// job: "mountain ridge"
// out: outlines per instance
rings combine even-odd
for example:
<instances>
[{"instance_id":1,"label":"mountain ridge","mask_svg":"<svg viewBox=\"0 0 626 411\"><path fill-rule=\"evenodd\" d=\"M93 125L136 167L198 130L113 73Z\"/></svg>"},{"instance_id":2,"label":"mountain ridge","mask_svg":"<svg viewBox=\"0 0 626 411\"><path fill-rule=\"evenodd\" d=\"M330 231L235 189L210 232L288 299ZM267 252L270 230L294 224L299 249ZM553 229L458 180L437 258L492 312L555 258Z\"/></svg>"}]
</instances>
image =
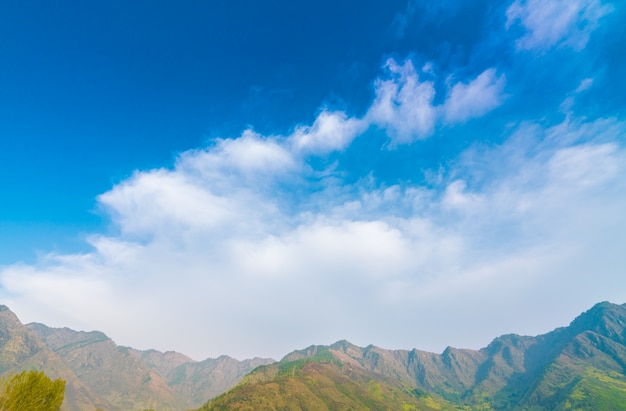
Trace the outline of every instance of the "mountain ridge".
<instances>
[{"instance_id":1,"label":"mountain ridge","mask_svg":"<svg viewBox=\"0 0 626 411\"><path fill-rule=\"evenodd\" d=\"M443 408L450 404L467 409L511 410L595 409L602 410L624 409L626 397L626 304L618 305L602 301L579 315L568 325L534 337L508 334L494 338L487 346L477 350L448 347L440 354L417 350L389 350L373 346L359 347L342 339L328 346L314 345L288 353L275 367L329 357L333 360L350 367L358 367L375 380L382 376L432 396L434 403ZM237 386L230 398L228 392L204 405L206 410L223 409L224 403L245 407L238 398L243 390ZM247 385L246 395L256 398L254 390ZM289 385L276 379L275 384ZM418 406L407 402L408 406Z\"/></svg>"},{"instance_id":2,"label":"mountain ridge","mask_svg":"<svg viewBox=\"0 0 626 411\"><path fill-rule=\"evenodd\" d=\"M371 345L360 347L342 339L330 345L314 345L288 353L278 362L271 359L255 358L240 361L225 355L198 361L174 351L140 350L118 345L101 331L75 331L68 328L54 328L38 323L23 324L8 307L0 304L0 376L26 369L43 370L53 378L62 378L67 381L65 411L101 408L113 410L140 409L179 410L202 406L206 409L227 409L229 403L246 410L245 398L254 398L265 406L248 409L268 409L277 404L298 404L316 409L379 409L385 401L404 409L488 409L493 410L616 409L617 404L626 404L626 305L600 302L574 318L568 325L537 336L507 334L496 337L486 346L476 350L448 346L440 354L414 349L386 349Z\"/></svg>"},{"instance_id":3,"label":"mountain ridge","mask_svg":"<svg viewBox=\"0 0 626 411\"><path fill-rule=\"evenodd\" d=\"M42 370L52 377L66 380L66 393L63 409L67 411L80 411L88 409L124 410L139 409L181 410L199 406L208 399L220 394L233 386L255 367L276 361L272 359L255 358L241 361L225 356L196 361L182 354L172 351L163 353L156 350L143 351L118 345L101 331L76 331L66 327L55 328L39 323L22 324L14 313L6 306L0 304L0 375L6 375L28 369Z\"/></svg>"}]
</instances>

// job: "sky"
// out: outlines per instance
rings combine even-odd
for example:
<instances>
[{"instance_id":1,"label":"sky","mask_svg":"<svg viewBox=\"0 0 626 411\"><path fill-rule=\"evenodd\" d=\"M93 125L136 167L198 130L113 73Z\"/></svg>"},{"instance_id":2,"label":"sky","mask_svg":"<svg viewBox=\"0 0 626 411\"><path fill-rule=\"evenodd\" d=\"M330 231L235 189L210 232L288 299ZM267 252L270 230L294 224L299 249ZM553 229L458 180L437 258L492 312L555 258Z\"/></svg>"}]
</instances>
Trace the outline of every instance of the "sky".
<instances>
[{"instance_id":1,"label":"sky","mask_svg":"<svg viewBox=\"0 0 626 411\"><path fill-rule=\"evenodd\" d=\"M280 0L88 2L2 1L0 14L0 298L24 323L36 321L55 327L103 331L118 344L143 349L176 350L199 360L224 354L240 359L258 356L278 359L294 349L346 339L356 345L441 352L447 346L478 349L504 333L535 335L563 326L598 301L626 302L626 33L626 5L620 1L583 0L431 1L417 0L296 2Z\"/></svg>"}]
</instances>

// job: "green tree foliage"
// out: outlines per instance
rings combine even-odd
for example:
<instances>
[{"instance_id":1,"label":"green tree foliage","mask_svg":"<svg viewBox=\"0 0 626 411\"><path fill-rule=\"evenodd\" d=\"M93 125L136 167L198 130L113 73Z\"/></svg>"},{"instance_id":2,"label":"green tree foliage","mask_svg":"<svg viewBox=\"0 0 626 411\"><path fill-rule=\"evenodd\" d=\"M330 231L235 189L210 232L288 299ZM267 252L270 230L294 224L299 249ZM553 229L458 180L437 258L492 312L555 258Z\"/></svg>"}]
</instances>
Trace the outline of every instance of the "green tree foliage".
<instances>
[{"instance_id":1,"label":"green tree foliage","mask_svg":"<svg viewBox=\"0 0 626 411\"><path fill-rule=\"evenodd\" d=\"M1 381L0 406L0 411L55 411L59 410L64 399L65 381L58 379L53 381L41 371L25 371L19 374L10 376Z\"/></svg>"}]
</instances>

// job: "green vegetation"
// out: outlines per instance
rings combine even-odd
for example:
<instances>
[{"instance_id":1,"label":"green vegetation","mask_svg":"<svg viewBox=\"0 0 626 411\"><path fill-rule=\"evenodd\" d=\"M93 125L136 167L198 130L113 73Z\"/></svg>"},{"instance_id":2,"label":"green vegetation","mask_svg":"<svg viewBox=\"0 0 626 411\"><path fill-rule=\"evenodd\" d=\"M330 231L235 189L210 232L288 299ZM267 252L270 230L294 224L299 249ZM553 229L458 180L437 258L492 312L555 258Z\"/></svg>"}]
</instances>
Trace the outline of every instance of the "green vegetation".
<instances>
[{"instance_id":1,"label":"green vegetation","mask_svg":"<svg viewBox=\"0 0 626 411\"><path fill-rule=\"evenodd\" d=\"M615 410L624 409L626 402L626 376L622 373L602 370L592 367L577 367L570 365L555 364L527 401L528 407L537 410ZM558 378L553 377L552 373L558 373Z\"/></svg>"},{"instance_id":2,"label":"green vegetation","mask_svg":"<svg viewBox=\"0 0 626 411\"><path fill-rule=\"evenodd\" d=\"M576 384L569 397L562 403L562 408L566 410L570 409L574 410L581 409L614 410L622 408L626 406L626 382L623 374L612 373L607 374L593 368L589 368L581 380Z\"/></svg>"},{"instance_id":3,"label":"green vegetation","mask_svg":"<svg viewBox=\"0 0 626 411\"><path fill-rule=\"evenodd\" d=\"M205 411L230 410L234 409L241 410L375 410L455 410L454 406L421 390L416 390L372 373L340 363L335 358L327 359L322 355L308 359L304 359L260 367L234 389L210 401L200 409Z\"/></svg>"},{"instance_id":4,"label":"green vegetation","mask_svg":"<svg viewBox=\"0 0 626 411\"><path fill-rule=\"evenodd\" d=\"M58 379L53 381L41 371L24 371L22 373L8 377L2 381L2 392L0 395L0 411L54 411L59 410L64 398L65 381Z\"/></svg>"},{"instance_id":5,"label":"green vegetation","mask_svg":"<svg viewBox=\"0 0 626 411\"><path fill-rule=\"evenodd\" d=\"M327 348L325 348L317 353L315 356L308 358L285 362L280 362L277 364L278 368L278 376L282 376L289 375L294 376L296 371L302 370L304 366L308 363L312 362L323 363L332 363L340 367L341 367L342 363L334 358L330 352Z\"/></svg>"}]
</instances>

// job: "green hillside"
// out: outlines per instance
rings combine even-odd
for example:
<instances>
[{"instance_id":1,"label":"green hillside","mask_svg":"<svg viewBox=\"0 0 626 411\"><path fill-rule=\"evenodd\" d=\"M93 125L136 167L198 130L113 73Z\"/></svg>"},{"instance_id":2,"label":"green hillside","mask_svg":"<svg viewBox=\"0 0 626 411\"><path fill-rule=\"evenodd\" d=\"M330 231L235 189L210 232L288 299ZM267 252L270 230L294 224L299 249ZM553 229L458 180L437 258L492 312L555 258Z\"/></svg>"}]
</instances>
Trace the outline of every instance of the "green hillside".
<instances>
[{"instance_id":1,"label":"green hillside","mask_svg":"<svg viewBox=\"0 0 626 411\"><path fill-rule=\"evenodd\" d=\"M364 370L323 357L316 357L308 359L284 362L258 368L234 389L207 403L201 410L352 410L452 410L456 408L445 401L423 391L409 387Z\"/></svg>"},{"instance_id":2,"label":"green hillside","mask_svg":"<svg viewBox=\"0 0 626 411\"><path fill-rule=\"evenodd\" d=\"M576 318L570 325L536 337L521 336L512 334L499 337L482 350L468 350L449 347L440 355L416 350L388 350L373 346L359 347L342 340L330 346L313 346L290 353L281 362L255 370L236 388L206 404L204 410L248 409L283 410L414 409L418 410L441 409L489 410L498 411L521 410L543 411L560 410L626 410L626 306L604 303L598 304Z\"/></svg>"}]
</instances>

